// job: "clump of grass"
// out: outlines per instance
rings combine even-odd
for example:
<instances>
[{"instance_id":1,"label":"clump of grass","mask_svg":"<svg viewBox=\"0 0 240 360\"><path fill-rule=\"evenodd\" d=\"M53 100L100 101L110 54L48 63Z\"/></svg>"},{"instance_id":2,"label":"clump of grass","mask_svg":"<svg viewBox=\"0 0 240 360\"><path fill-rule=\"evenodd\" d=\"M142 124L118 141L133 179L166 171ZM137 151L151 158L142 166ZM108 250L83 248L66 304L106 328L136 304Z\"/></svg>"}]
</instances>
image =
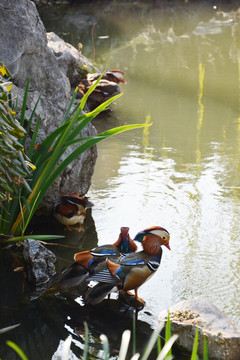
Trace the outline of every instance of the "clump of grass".
<instances>
[{"instance_id":1,"label":"clump of grass","mask_svg":"<svg viewBox=\"0 0 240 360\"><path fill-rule=\"evenodd\" d=\"M19 174L18 179L18 183L10 197L9 189L5 189L6 195L1 207L0 208L0 218L1 216L0 230L1 238L4 243L15 241L23 240L27 228L40 203L54 182L66 168L71 163L85 151L94 146L98 143L112 136L128 130L140 128L147 124L126 125L114 128L94 136L84 137L78 137L81 132L98 114L107 109L109 105L121 95L117 95L108 100L89 113L84 113L83 109L86 103L88 97L98 84L101 78L92 86L74 109L73 105L77 92L77 88L75 91L60 126L46 137L41 144L36 144L37 137L40 125L40 117L37 118L36 123L26 155L27 159L30 159L29 164L33 164L31 173L26 180L24 174ZM25 90L19 122L20 129L23 129L21 136L18 140L22 150L30 136L29 135L32 122L35 116L36 110L40 97L37 101L25 129L24 128L26 121L25 116L26 112L29 87L29 80ZM74 145L77 146L64 160L60 161L63 155L69 147ZM27 170L26 160L22 160ZM8 106L13 105L8 100L7 102ZM15 114L13 119L16 119L17 114ZM0 184L2 184L1 177Z\"/></svg>"}]
</instances>

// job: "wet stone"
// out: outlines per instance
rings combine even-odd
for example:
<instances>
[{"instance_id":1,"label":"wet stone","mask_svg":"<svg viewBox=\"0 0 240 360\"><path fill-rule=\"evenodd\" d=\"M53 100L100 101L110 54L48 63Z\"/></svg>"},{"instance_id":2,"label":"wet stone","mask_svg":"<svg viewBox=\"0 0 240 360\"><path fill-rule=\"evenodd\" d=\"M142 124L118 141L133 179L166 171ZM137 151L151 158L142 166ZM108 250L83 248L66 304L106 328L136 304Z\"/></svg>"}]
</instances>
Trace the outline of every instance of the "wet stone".
<instances>
[{"instance_id":1,"label":"wet stone","mask_svg":"<svg viewBox=\"0 0 240 360\"><path fill-rule=\"evenodd\" d=\"M29 282L35 285L40 285L47 282L56 272L55 269L56 256L49 250L45 248L42 244L32 239L24 239L24 245L23 256L26 263L27 276Z\"/></svg>"}]
</instances>

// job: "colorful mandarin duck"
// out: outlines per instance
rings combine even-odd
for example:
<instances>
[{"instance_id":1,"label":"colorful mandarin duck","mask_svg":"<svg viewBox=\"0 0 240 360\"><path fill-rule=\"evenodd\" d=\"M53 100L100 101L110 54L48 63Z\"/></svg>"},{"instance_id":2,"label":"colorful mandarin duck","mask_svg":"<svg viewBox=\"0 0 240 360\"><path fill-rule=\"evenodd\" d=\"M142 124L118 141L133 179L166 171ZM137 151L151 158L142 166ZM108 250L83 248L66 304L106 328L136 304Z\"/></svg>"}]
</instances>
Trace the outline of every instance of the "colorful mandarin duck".
<instances>
[{"instance_id":1,"label":"colorful mandarin duck","mask_svg":"<svg viewBox=\"0 0 240 360\"><path fill-rule=\"evenodd\" d=\"M79 232L82 228L82 224L86 216L86 208L92 205L85 196L80 196L76 193L66 194L61 196L60 202L54 207L54 216L58 221L66 226L68 230L72 230L71 226L75 225L79 223Z\"/></svg>"},{"instance_id":2,"label":"colorful mandarin duck","mask_svg":"<svg viewBox=\"0 0 240 360\"><path fill-rule=\"evenodd\" d=\"M159 267L162 255L162 250L161 246L164 245L171 251L169 244L170 235L167 230L161 227L155 226L146 229L140 232L135 236L134 240L142 242L143 249L142 251L128 254L124 257L116 261L106 258L105 267L87 279L99 282L93 287L88 290L84 298L85 304L90 304L94 305L100 302L113 291L118 291L122 290L126 292L133 289L135 292L135 299L143 303L144 305L144 301L138 297L138 289L146 280L150 278Z\"/></svg>"},{"instance_id":3,"label":"colorful mandarin duck","mask_svg":"<svg viewBox=\"0 0 240 360\"><path fill-rule=\"evenodd\" d=\"M93 249L77 253L74 256L75 263L72 264L64 273L62 278L60 282L64 288L75 287L80 285L89 275L93 275L97 271L98 271L103 267L105 267L105 261L108 257L108 259L116 260L120 257L124 257L124 255L133 252L137 251L137 246L131 238L129 234L129 227L121 227L119 236L117 241L113 244L108 244L93 248Z\"/></svg>"},{"instance_id":4,"label":"colorful mandarin duck","mask_svg":"<svg viewBox=\"0 0 240 360\"><path fill-rule=\"evenodd\" d=\"M104 102L109 99L116 95L121 93L121 90L119 86L119 82L126 84L126 82L124 79L124 73L119 70L112 70L105 73L102 77L99 83L92 93L89 96L87 102L88 106L91 111ZM87 78L81 81L78 87L79 92L84 95L95 81L100 77L101 73L97 73L93 74L87 74Z\"/></svg>"}]
</instances>

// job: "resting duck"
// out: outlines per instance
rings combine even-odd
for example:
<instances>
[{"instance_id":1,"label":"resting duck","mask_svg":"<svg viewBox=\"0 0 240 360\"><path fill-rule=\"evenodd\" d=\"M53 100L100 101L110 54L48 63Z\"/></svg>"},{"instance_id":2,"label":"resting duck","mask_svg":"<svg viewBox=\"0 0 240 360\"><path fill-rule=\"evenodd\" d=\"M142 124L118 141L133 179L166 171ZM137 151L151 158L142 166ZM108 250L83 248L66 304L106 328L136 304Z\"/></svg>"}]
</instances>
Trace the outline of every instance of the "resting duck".
<instances>
[{"instance_id":1,"label":"resting duck","mask_svg":"<svg viewBox=\"0 0 240 360\"><path fill-rule=\"evenodd\" d=\"M143 249L142 251L128 254L118 261L107 259L105 268L97 272L88 279L99 282L93 287L88 290L84 298L85 304L90 304L94 305L100 302L113 291L122 291L127 292L130 290L135 290L135 299L144 304L144 301L138 297L138 289L145 281L151 277L158 268L160 264L162 255L162 245L166 246L170 250L171 250L169 245L170 235L166 229L158 226L154 226L146 229L140 232L135 236L134 240L142 242Z\"/></svg>"},{"instance_id":2,"label":"resting duck","mask_svg":"<svg viewBox=\"0 0 240 360\"><path fill-rule=\"evenodd\" d=\"M65 194L61 196L60 201L54 208L53 212L54 216L58 221L66 226L68 230L72 230L71 226L79 224L78 232L82 230L82 224L86 216L86 208L92 205L88 200L87 196L80 196L76 193L71 193L69 194Z\"/></svg>"},{"instance_id":3,"label":"resting duck","mask_svg":"<svg viewBox=\"0 0 240 360\"><path fill-rule=\"evenodd\" d=\"M120 82L126 84L126 82L124 79L124 73L119 70L111 70L104 73L99 83L93 92L89 96L87 102L90 111L94 110L98 106L107 100L111 98L116 95L122 93L119 84ZM87 78L83 80L79 83L78 88L79 92L83 95L87 92L91 85L100 77L101 73L97 73L93 74L87 74Z\"/></svg>"},{"instance_id":4,"label":"resting duck","mask_svg":"<svg viewBox=\"0 0 240 360\"><path fill-rule=\"evenodd\" d=\"M85 251L77 253L74 256L75 263L74 263L68 268L64 271L63 276L60 281L61 286L65 288L75 287L80 285L88 276L93 274L98 271L103 267L105 267L105 261L107 258L116 261L119 257L123 257L128 253L134 252L137 250L137 246L131 238L129 234L129 227L121 227L119 236L117 241L112 244L108 244L96 247L90 250Z\"/></svg>"}]
</instances>

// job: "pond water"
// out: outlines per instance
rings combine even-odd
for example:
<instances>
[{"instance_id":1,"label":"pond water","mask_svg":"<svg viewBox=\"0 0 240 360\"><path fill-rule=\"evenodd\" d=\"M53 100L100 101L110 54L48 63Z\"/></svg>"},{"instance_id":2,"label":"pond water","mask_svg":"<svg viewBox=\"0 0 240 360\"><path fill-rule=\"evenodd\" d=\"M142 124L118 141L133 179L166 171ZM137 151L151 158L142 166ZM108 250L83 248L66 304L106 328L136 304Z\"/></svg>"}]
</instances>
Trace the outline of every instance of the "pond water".
<instances>
[{"instance_id":1,"label":"pond water","mask_svg":"<svg viewBox=\"0 0 240 360\"><path fill-rule=\"evenodd\" d=\"M182 300L201 295L208 299L227 315L240 324L240 260L239 237L240 195L240 16L237 12L237 2L198 2L184 1L174 2L121 3L114 1L98 6L98 2L93 6L74 3L55 12L40 8L40 13L48 31L54 31L77 47L78 42L83 43L83 54L91 59L101 71L118 68L125 72L126 85L121 85L123 95L112 107L113 112L93 121L99 132L126 123L151 123L150 128L130 131L112 138L98 145L98 157L90 189L88 195L94 204L81 248L86 249L98 244L116 241L121 226L129 226L131 236L148 226L157 225L165 227L170 233L171 252L164 248L160 267L155 275L139 289L139 294L146 302L145 309L137 315L143 330L156 326L159 312ZM59 258L64 258L62 265L71 263L74 250L63 253L59 252ZM70 234L71 244L74 245L76 235Z\"/></svg>"},{"instance_id":2,"label":"pond water","mask_svg":"<svg viewBox=\"0 0 240 360\"><path fill-rule=\"evenodd\" d=\"M119 68L125 72L127 84L121 86L123 95L112 108L113 113L93 122L99 131L126 123L152 123L151 127L144 130L134 130L112 138L98 145L98 158L89 195L94 204L92 212L100 244L116 239L121 226L129 226L131 235L147 226L160 225L168 229L171 235L171 253L165 248L160 269L154 277L139 290L146 301L146 309L156 314L175 303L193 296L203 295L236 321L240 322L239 277L240 256L239 245L240 184L240 16L235 2L228 2L228 6L210 2L179 2L173 7L171 2L125 3L112 2L106 7L90 9L74 5L64 13L65 30L58 28L59 34L76 46L80 40L83 45L83 54L92 59L101 70ZM89 21L89 25L82 28L82 14ZM54 25L48 20L48 30L53 30Z\"/></svg>"}]
</instances>

